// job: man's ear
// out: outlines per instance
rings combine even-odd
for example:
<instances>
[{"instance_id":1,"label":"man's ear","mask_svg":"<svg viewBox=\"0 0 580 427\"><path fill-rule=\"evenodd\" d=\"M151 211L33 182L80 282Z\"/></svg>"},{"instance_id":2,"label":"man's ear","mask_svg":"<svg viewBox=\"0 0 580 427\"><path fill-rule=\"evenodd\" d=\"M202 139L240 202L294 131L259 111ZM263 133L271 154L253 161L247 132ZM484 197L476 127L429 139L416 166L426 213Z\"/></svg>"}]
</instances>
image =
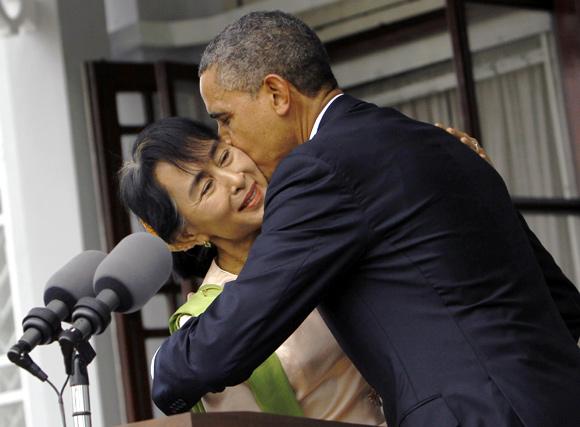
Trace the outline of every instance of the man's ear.
<instances>
[{"instance_id":1,"label":"man's ear","mask_svg":"<svg viewBox=\"0 0 580 427\"><path fill-rule=\"evenodd\" d=\"M291 84L287 80L276 74L269 74L263 78L263 84L262 88L266 91L272 107L276 113L281 116L287 114L290 108L291 94Z\"/></svg>"}]
</instances>

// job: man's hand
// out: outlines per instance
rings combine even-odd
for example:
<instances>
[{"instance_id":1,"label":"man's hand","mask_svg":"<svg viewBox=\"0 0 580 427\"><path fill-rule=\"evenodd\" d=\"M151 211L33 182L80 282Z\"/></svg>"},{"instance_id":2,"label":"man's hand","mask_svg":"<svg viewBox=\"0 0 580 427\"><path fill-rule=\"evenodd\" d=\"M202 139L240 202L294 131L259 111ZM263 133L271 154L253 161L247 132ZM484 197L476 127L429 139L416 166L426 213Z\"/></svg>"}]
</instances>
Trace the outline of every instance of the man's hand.
<instances>
[{"instance_id":1,"label":"man's hand","mask_svg":"<svg viewBox=\"0 0 580 427\"><path fill-rule=\"evenodd\" d=\"M463 143L479 155L483 159L492 164L491 160L487 153L477 140L466 133L462 131L456 129L452 127L446 127L439 123L435 123L435 127L436 126L444 130L457 138Z\"/></svg>"}]
</instances>

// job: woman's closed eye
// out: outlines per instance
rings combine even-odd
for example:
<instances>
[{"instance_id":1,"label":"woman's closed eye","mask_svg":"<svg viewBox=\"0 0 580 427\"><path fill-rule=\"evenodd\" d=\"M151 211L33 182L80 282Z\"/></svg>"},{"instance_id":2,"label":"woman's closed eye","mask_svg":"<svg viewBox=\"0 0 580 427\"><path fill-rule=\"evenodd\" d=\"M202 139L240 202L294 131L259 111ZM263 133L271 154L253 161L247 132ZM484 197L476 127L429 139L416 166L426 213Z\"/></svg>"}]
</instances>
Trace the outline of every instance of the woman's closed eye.
<instances>
[{"instance_id":1,"label":"woman's closed eye","mask_svg":"<svg viewBox=\"0 0 580 427\"><path fill-rule=\"evenodd\" d=\"M227 164L230 160L232 155L229 149L224 149L220 154L218 161L219 162L217 162L220 167L227 165Z\"/></svg>"},{"instance_id":2,"label":"woman's closed eye","mask_svg":"<svg viewBox=\"0 0 580 427\"><path fill-rule=\"evenodd\" d=\"M214 179L207 177L202 184L201 192L200 193L200 198L204 197L213 187L214 183Z\"/></svg>"}]
</instances>

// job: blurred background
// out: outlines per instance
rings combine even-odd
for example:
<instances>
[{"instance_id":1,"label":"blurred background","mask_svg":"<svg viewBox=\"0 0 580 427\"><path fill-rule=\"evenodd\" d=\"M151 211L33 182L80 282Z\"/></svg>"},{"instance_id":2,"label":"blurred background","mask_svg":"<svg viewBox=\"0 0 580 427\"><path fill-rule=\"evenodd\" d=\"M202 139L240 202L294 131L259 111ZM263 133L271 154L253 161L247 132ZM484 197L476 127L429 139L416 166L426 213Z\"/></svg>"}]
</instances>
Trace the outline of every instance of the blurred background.
<instances>
[{"instance_id":1,"label":"blurred background","mask_svg":"<svg viewBox=\"0 0 580 427\"><path fill-rule=\"evenodd\" d=\"M297 15L315 30L327 47L339 85L348 93L382 106L392 106L419 120L453 125L479 138L490 155L523 215L569 276L578 284L580 273L580 0L244 0L0 0L0 427L59 426L60 418L54 392L46 385L10 364L4 354L21 334L21 320L31 307L41 306L45 280L72 257L85 249L110 250L122 237L139 227L118 203L116 174L136 135L147 123L168 115L180 115L208 121L199 93L196 65L206 44L226 25L249 11L280 9ZM148 363L167 331L167 319L188 290L170 282L140 313L116 317L109 330L92 341L98 355L90 367L93 426L108 426L161 416L151 405ZM58 344L34 350L32 357L60 385L66 379ZM70 419L70 394L64 397Z\"/></svg>"}]
</instances>

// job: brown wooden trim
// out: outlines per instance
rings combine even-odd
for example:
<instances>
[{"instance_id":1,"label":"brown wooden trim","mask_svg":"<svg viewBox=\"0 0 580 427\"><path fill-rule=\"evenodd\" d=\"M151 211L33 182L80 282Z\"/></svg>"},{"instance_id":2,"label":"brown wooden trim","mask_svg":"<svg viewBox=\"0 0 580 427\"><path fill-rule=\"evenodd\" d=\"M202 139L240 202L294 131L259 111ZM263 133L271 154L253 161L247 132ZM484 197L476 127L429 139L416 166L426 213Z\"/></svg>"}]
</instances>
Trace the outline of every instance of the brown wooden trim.
<instances>
[{"instance_id":1,"label":"brown wooden trim","mask_svg":"<svg viewBox=\"0 0 580 427\"><path fill-rule=\"evenodd\" d=\"M448 24L453 50L453 58L458 86L458 93L463 121L463 125L466 131L481 142L481 130L479 118L472 63L472 56L470 50L467 29L467 24L465 4L465 0L447 0L447 16Z\"/></svg>"},{"instance_id":2,"label":"brown wooden trim","mask_svg":"<svg viewBox=\"0 0 580 427\"><path fill-rule=\"evenodd\" d=\"M580 188L580 65L580 0L555 0L555 20L556 24L555 35L558 46L562 76L563 87L570 138L575 163L577 188Z\"/></svg>"},{"instance_id":3,"label":"brown wooden trim","mask_svg":"<svg viewBox=\"0 0 580 427\"><path fill-rule=\"evenodd\" d=\"M92 147L98 193L105 231L106 249L110 250L124 237L131 232L130 217L119 200L117 172L123 163L121 141L122 135L132 135L140 132L143 127L156 119L155 114L154 96L158 86L157 78L164 79L163 85L165 89L159 95L162 116L176 113L175 96L175 82L183 80L198 82L197 66L192 64L162 63L155 66L150 63L128 63L98 61L85 63L86 79L90 105L93 134ZM152 404L150 396L148 361L146 357L145 339L168 337L168 330L159 328L144 329L140 312L127 315L116 315L116 325L125 401L126 415L129 422L152 418ZM142 95L145 111L145 124L121 126L118 119L117 102L117 95L124 92L136 92ZM164 295L171 313L177 309L179 290L185 295L192 289L180 287L173 283L166 285L160 293Z\"/></svg>"},{"instance_id":4,"label":"brown wooden trim","mask_svg":"<svg viewBox=\"0 0 580 427\"><path fill-rule=\"evenodd\" d=\"M161 111L161 117L168 117L177 115L174 91L173 90L173 82L168 74L167 62L157 62L155 65L155 73L158 86L158 91L160 99Z\"/></svg>"},{"instance_id":5,"label":"brown wooden trim","mask_svg":"<svg viewBox=\"0 0 580 427\"><path fill-rule=\"evenodd\" d=\"M326 43L325 47L332 62L338 62L342 60L355 58L368 52L391 47L432 34L446 30L446 17L444 8L420 15L401 21L390 24L331 41Z\"/></svg>"},{"instance_id":6,"label":"brown wooden trim","mask_svg":"<svg viewBox=\"0 0 580 427\"><path fill-rule=\"evenodd\" d=\"M446 8L443 8L409 18L395 23L389 24L327 42L325 46L332 63L346 59L350 59L366 53L372 50L384 49L439 32L445 31L447 27ZM465 0L469 3L477 3L546 10L553 10L555 0Z\"/></svg>"},{"instance_id":7,"label":"brown wooden trim","mask_svg":"<svg viewBox=\"0 0 580 427\"><path fill-rule=\"evenodd\" d=\"M146 123L148 124L154 122L156 119L155 115L154 100L154 92L144 92L142 93L143 99L143 101L145 108Z\"/></svg>"},{"instance_id":8,"label":"brown wooden trim","mask_svg":"<svg viewBox=\"0 0 580 427\"><path fill-rule=\"evenodd\" d=\"M580 198L569 199L555 198L542 198L520 197L513 197L512 200L516 207L523 212L536 213L541 213L553 215L571 215L580 216Z\"/></svg>"},{"instance_id":9,"label":"brown wooden trim","mask_svg":"<svg viewBox=\"0 0 580 427\"><path fill-rule=\"evenodd\" d=\"M132 422L149 419L153 417L151 401L149 395L149 371L146 358L145 337L145 331L143 330L141 314L140 311L129 315L117 314L115 316L120 358L125 402L127 421Z\"/></svg>"},{"instance_id":10,"label":"brown wooden trim","mask_svg":"<svg viewBox=\"0 0 580 427\"><path fill-rule=\"evenodd\" d=\"M117 172L122 164L121 139L124 130L133 133L134 129L123 128L119 125L116 98L118 92L138 92L153 93L155 89L153 69L150 64L125 64L97 61L85 63L86 82L89 93L93 133L92 148L96 171L95 180L98 184L98 194L104 225L107 251L111 250L121 239L131 232L129 216L122 205L118 196ZM127 419L131 422L152 418L152 408L149 396L148 372L141 315L137 312L129 315L115 315Z\"/></svg>"},{"instance_id":11,"label":"brown wooden trim","mask_svg":"<svg viewBox=\"0 0 580 427\"><path fill-rule=\"evenodd\" d=\"M89 96L90 114L92 125L92 142L91 146L92 156L96 168L94 172L94 177L98 190L98 198L100 202L104 226L106 245L106 250L109 251L114 247L113 227L113 217L108 213L112 211L110 203L111 198L109 193L110 191L109 181L106 176L107 166L106 141L108 138L115 137L115 131L104 125L112 121L116 123L116 103L114 108L104 108L106 104L105 99L105 95L100 89L98 84L99 78L98 66L94 63L86 63L84 68Z\"/></svg>"},{"instance_id":12,"label":"brown wooden trim","mask_svg":"<svg viewBox=\"0 0 580 427\"><path fill-rule=\"evenodd\" d=\"M172 281L162 287L158 292L160 294L174 294L179 293L180 288L177 284Z\"/></svg>"},{"instance_id":13,"label":"brown wooden trim","mask_svg":"<svg viewBox=\"0 0 580 427\"><path fill-rule=\"evenodd\" d=\"M164 338L169 336L169 330L166 328L153 328L149 329L144 329L144 337L147 338Z\"/></svg>"},{"instance_id":14,"label":"brown wooden trim","mask_svg":"<svg viewBox=\"0 0 580 427\"><path fill-rule=\"evenodd\" d=\"M355 424L335 421L330 421L313 419L302 417L295 417L256 412L232 412L210 413L196 414L190 412L143 422L118 426L116 427L366 427L366 425Z\"/></svg>"},{"instance_id":15,"label":"brown wooden trim","mask_svg":"<svg viewBox=\"0 0 580 427\"><path fill-rule=\"evenodd\" d=\"M495 5L512 7L532 9L547 10L553 10L554 6L554 0L466 0L470 3L479 3L489 5Z\"/></svg>"},{"instance_id":16,"label":"brown wooden trim","mask_svg":"<svg viewBox=\"0 0 580 427\"><path fill-rule=\"evenodd\" d=\"M197 69L197 65L184 63L161 61L155 64L155 72L158 88L161 104L161 111L162 117L176 116L178 114L175 96L175 82L181 80L198 82Z\"/></svg>"},{"instance_id":17,"label":"brown wooden trim","mask_svg":"<svg viewBox=\"0 0 580 427\"><path fill-rule=\"evenodd\" d=\"M93 151L97 166L96 174L105 229L107 250L111 250L121 239L131 232L129 217L121 203L117 193L118 189L117 173L122 165L122 154L120 142L122 130L118 122L118 115L116 103L116 94L120 92L151 92L155 90L154 74L150 64L113 64L102 61L88 62L85 67L91 99L91 116L94 124Z\"/></svg>"},{"instance_id":18,"label":"brown wooden trim","mask_svg":"<svg viewBox=\"0 0 580 427\"><path fill-rule=\"evenodd\" d=\"M138 134L146 126L144 125L123 125L119 126L120 135L131 135Z\"/></svg>"}]
</instances>

